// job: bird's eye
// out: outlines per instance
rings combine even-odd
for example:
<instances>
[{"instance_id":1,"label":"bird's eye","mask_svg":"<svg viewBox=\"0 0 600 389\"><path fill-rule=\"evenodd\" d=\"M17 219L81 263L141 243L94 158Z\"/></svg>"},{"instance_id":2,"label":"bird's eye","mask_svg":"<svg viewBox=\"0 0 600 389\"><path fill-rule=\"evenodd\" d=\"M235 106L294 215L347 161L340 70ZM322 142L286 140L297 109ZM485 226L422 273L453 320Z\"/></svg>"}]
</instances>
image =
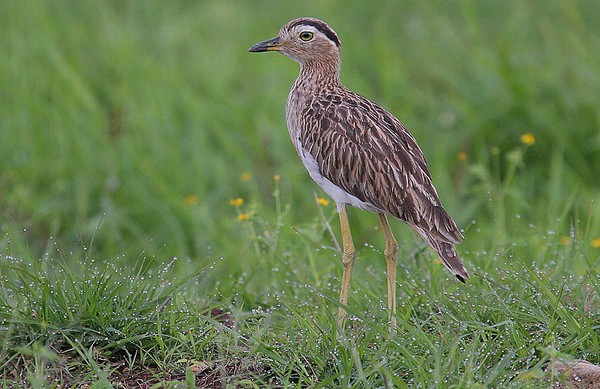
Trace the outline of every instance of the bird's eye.
<instances>
[{"instance_id":1,"label":"bird's eye","mask_svg":"<svg viewBox=\"0 0 600 389\"><path fill-rule=\"evenodd\" d=\"M302 41L309 41L313 38L314 34L313 33L308 31L303 31L305 32L301 32L299 36Z\"/></svg>"}]
</instances>

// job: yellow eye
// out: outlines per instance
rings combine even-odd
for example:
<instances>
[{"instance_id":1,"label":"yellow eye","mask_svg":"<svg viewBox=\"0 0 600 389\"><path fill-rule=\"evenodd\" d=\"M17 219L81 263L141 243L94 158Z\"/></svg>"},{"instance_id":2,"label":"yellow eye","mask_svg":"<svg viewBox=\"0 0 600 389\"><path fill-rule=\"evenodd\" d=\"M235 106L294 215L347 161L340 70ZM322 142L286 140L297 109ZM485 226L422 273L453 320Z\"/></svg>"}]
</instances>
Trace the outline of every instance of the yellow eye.
<instances>
[{"instance_id":1,"label":"yellow eye","mask_svg":"<svg viewBox=\"0 0 600 389\"><path fill-rule=\"evenodd\" d=\"M303 31L305 32L301 32L299 36L302 41L309 41L313 38L314 34L313 33L308 31Z\"/></svg>"}]
</instances>

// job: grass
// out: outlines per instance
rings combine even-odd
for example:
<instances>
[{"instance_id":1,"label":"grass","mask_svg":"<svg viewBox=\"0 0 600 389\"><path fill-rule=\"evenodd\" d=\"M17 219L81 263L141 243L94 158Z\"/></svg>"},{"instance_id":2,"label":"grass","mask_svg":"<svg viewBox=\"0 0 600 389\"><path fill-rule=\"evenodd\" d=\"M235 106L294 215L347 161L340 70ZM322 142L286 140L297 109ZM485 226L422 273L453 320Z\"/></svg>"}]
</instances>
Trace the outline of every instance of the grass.
<instances>
[{"instance_id":1,"label":"grass","mask_svg":"<svg viewBox=\"0 0 600 389\"><path fill-rule=\"evenodd\" d=\"M0 5L0 134L0 375L5 387L193 387L284 387L547 387L553 373L543 371L550 359L583 359L600 364L599 247L600 106L599 7L595 2L467 2L384 2L379 8L360 2L281 3L277 2L106 2L5 2ZM474 277L466 286L457 284L429 250L400 223L392 225L401 244L398 277L398 333L388 335L382 238L373 215L351 209L350 216L359 253L348 309L351 317L343 333L336 325L341 259L329 227L337 234L335 206L313 198L322 196L295 156L284 125L283 104L298 66L280 55L250 55L245 50L255 42L273 36L283 22L305 14L328 20L342 38L342 78L348 86L382 104L400 117L422 145L444 204L466 233L459 250Z\"/></svg>"}]
</instances>

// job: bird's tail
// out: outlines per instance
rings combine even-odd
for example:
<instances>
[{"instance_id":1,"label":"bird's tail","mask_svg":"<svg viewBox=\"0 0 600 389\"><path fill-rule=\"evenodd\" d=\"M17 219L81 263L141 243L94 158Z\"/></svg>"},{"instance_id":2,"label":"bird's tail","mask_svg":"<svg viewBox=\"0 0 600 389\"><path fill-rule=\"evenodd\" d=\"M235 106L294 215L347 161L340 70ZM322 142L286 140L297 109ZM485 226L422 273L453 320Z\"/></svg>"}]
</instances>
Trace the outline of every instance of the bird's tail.
<instances>
[{"instance_id":1,"label":"bird's tail","mask_svg":"<svg viewBox=\"0 0 600 389\"><path fill-rule=\"evenodd\" d=\"M453 243L446 242L441 240L419 228L414 228L421 236L436 252L438 256L447 269L451 271L457 278L459 280L464 283L470 277L462 261L455 248Z\"/></svg>"}]
</instances>

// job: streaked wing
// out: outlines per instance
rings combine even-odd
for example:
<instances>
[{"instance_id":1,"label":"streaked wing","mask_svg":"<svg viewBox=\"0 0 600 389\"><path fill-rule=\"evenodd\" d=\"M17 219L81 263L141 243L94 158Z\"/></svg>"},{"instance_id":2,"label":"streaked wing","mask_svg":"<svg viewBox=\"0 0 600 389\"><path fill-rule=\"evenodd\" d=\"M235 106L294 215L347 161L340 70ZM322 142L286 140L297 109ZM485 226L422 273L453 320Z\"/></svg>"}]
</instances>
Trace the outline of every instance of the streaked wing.
<instances>
[{"instance_id":1,"label":"streaked wing","mask_svg":"<svg viewBox=\"0 0 600 389\"><path fill-rule=\"evenodd\" d=\"M304 122L300 140L303 146L316 160L321 174L333 183L359 199L406 222L410 225L429 232L436 238L449 243L459 243L463 238L455 223L442 206L431 179L429 169L423 154L413 137L393 115L369 100L346 89L343 93L323 94L312 100L300 117L309 118L310 122Z\"/></svg>"}]
</instances>

